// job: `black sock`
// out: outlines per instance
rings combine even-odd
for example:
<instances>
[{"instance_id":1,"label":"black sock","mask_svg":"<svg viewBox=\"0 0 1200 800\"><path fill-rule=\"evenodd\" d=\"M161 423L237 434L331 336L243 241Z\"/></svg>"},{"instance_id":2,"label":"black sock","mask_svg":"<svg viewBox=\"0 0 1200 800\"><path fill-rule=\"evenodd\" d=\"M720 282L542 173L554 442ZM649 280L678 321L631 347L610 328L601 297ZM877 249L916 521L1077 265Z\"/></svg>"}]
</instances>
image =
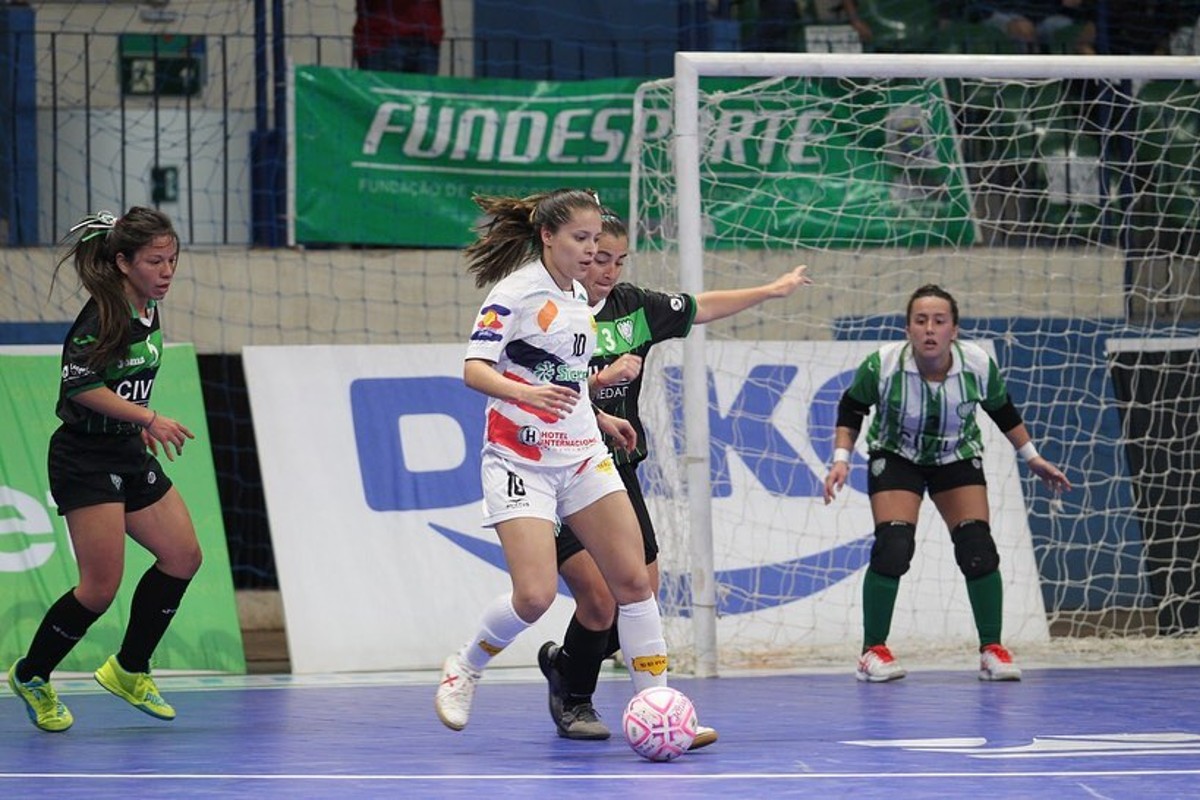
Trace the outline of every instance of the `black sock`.
<instances>
[{"instance_id":1,"label":"black sock","mask_svg":"<svg viewBox=\"0 0 1200 800\"><path fill-rule=\"evenodd\" d=\"M164 635L178 608L190 580L171 577L152 565L142 577L134 592L131 604L130 618L117 659L124 670L132 672L149 672L150 657Z\"/></svg>"},{"instance_id":2,"label":"black sock","mask_svg":"<svg viewBox=\"0 0 1200 800\"><path fill-rule=\"evenodd\" d=\"M615 621L613 625L608 632L608 639L604 653L603 658L607 658L611 657L621 650L618 631L618 627Z\"/></svg>"},{"instance_id":3,"label":"black sock","mask_svg":"<svg viewBox=\"0 0 1200 800\"><path fill-rule=\"evenodd\" d=\"M568 707L583 702L590 702L595 690L609 636L609 630L597 631L589 630L580 623L577 617L573 616L569 624L555 665L563 678L562 684L564 704Z\"/></svg>"},{"instance_id":4,"label":"black sock","mask_svg":"<svg viewBox=\"0 0 1200 800\"><path fill-rule=\"evenodd\" d=\"M101 615L88 609L76 599L73 588L57 600L46 613L33 639L26 657L20 662L15 677L22 682L26 682L37 676L47 681L53 671L85 634L88 629Z\"/></svg>"}]
</instances>

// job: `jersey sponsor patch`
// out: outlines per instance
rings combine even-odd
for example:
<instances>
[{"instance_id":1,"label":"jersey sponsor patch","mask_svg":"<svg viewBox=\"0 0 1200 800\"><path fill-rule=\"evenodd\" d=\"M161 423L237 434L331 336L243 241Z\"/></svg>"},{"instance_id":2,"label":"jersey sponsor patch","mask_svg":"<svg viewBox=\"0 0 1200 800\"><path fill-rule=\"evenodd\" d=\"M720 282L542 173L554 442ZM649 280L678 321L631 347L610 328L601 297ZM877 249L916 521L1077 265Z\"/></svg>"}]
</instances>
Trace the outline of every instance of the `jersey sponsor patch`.
<instances>
[{"instance_id":1,"label":"jersey sponsor patch","mask_svg":"<svg viewBox=\"0 0 1200 800\"><path fill-rule=\"evenodd\" d=\"M551 301L547 301L537 313L537 323L543 332L548 332L550 327L558 316L559 310L556 304Z\"/></svg>"},{"instance_id":2,"label":"jersey sponsor patch","mask_svg":"<svg viewBox=\"0 0 1200 800\"><path fill-rule=\"evenodd\" d=\"M475 341L499 341L502 337L501 332L504 326L504 320L512 314L511 309L496 303L482 308L475 325L475 329L469 339Z\"/></svg>"}]
</instances>

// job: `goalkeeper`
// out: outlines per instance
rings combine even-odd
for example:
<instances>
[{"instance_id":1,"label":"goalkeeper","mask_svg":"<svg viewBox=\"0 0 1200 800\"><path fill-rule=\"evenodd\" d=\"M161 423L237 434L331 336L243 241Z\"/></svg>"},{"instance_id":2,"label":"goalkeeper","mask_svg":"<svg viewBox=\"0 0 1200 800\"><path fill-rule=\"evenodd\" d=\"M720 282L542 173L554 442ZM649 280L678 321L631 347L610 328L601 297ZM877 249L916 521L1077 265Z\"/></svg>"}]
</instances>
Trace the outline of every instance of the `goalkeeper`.
<instances>
[{"instance_id":1,"label":"goalkeeper","mask_svg":"<svg viewBox=\"0 0 1200 800\"><path fill-rule=\"evenodd\" d=\"M652 587L657 595L659 580L656 537L637 476L637 465L647 457L645 434L638 410L643 360L654 343L687 336L692 326L728 317L773 298L786 298L800 286L812 283L800 265L770 283L745 289L704 292L695 296L657 292L619 281L628 252L628 232L623 220L606 209L602 216L602 230L593 262L582 279L598 328L597 347L589 366L589 390L598 409L631 422L638 433L636 447L629 452L610 446L616 466L639 518ZM557 538L558 567L576 602L576 611L568 625L561 648L551 641L542 645L538 655L539 666L549 682L549 709L560 736L570 739L607 739L611 733L595 712L592 700L602 663L619 649L614 624L616 605L593 560L567 525L562 526ZM716 731L701 726L691 750L716 742Z\"/></svg>"},{"instance_id":2,"label":"goalkeeper","mask_svg":"<svg viewBox=\"0 0 1200 800\"><path fill-rule=\"evenodd\" d=\"M906 674L886 645L901 577L907 572L914 553L918 511L926 490L950 531L957 563L964 577L980 642L980 680L1019 681L1022 673L1001 641L1002 587L998 554L990 526L986 482L982 464L983 443L974 412L979 405L992 418L1030 468L1056 494L1072 487L1062 471L1039 455L993 359L977 344L958 341L959 310L954 298L936 284L919 287L908 300L906 341L887 344L863 361L839 403L833 462L825 481L825 502L829 504L847 481L852 451L867 413L873 405L877 409L867 435L869 494L876 536L863 586L864 641L856 672L857 680L875 682L897 680Z\"/></svg>"}]
</instances>

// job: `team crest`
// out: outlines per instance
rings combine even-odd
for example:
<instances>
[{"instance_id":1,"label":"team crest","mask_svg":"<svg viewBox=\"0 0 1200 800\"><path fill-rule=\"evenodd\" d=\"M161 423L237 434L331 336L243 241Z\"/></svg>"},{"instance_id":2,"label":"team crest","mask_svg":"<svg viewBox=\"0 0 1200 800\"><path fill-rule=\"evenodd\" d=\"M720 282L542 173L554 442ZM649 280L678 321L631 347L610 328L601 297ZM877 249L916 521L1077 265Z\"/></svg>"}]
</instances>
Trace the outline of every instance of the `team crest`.
<instances>
[{"instance_id":1,"label":"team crest","mask_svg":"<svg viewBox=\"0 0 1200 800\"><path fill-rule=\"evenodd\" d=\"M886 465L886 460L883 458L876 458L871 462L870 469L873 476L877 478L884 472Z\"/></svg>"},{"instance_id":2,"label":"team crest","mask_svg":"<svg viewBox=\"0 0 1200 800\"><path fill-rule=\"evenodd\" d=\"M615 326L618 333L623 340L628 343L633 343L634 325L632 319L625 318L618 321Z\"/></svg>"},{"instance_id":3,"label":"team crest","mask_svg":"<svg viewBox=\"0 0 1200 800\"><path fill-rule=\"evenodd\" d=\"M122 478L118 475L110 472L110 479L115 489L119 491L121 490L123 482Z\"/></svg>"}]
</instances>

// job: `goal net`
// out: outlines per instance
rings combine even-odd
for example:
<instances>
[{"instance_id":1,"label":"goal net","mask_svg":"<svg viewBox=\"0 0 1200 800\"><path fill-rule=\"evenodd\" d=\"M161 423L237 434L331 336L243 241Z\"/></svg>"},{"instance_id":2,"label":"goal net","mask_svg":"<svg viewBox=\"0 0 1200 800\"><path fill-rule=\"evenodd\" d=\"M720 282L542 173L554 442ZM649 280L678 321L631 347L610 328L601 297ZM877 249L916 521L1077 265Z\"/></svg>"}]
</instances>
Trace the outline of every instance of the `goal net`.
<instances>
[{"instance_id":1,"label":"goal net","mask_svg":"<svg viewBox=\"0 0 1200 800\"><path fill-rule=\"evenodd\" d=\"M1182 652L1200 625L1200 487L1196 480L1200 401L1200 277L1200 58L754 54L679 53L674 79L643 84L635 101L635 128L642 133L631 182L634 247L626 278L642 285L694 292L759 285L804 262L816 285L695 331L685 342L656 347L644 397L653 453L641 470L660 539L664 606L675 660L700 674L751 666L853 663L861 641L861 582L873 536L861 439L847 489L827 507L820 493L832 449L837 400L861 359L884 341L903 338L906 299L920 284L937 283L956 296L962 313L961 335L991 348L1041 453L1064 470L1075 487L1056 501L1034 478L983 414L989 496L1005 587L1005 641L1026 659ZM927 658L973 665L976 639L966 592L944 524L925 500L912 569L902 580L890 644L908 662Z\"/></svg>"}]
</instances>

